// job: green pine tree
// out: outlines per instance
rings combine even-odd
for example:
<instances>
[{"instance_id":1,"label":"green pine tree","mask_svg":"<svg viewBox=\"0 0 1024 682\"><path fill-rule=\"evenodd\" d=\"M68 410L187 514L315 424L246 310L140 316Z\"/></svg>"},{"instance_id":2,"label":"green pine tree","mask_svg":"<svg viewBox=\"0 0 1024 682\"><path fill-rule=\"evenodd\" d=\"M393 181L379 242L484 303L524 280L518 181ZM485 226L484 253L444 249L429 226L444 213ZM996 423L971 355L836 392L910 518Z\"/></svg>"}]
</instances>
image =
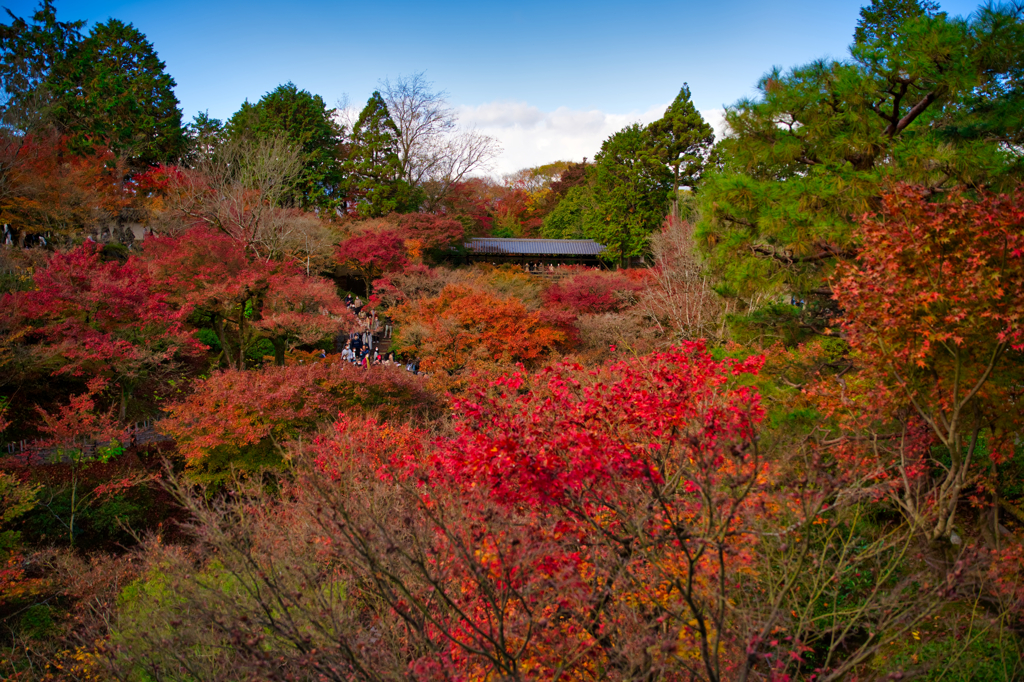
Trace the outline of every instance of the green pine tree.
<instances>
[{"instance_id":1,"label":"green pine tree","mask_svg":"<svg viewBox=\"0 0 1024 682\"><path fill-rule=\"evenodd\" d=\"M126 156L135 168L178 159L186 144L178 100L173 91L175 84L145 36L131 25L112 19L92 27L88 37L71 47L65 56L58 60L47 80L53 96L52 117L69 135L72 148L87 149L96 144L108 144L116 153Z\"/></svg>"},{"instance_id":2,"label":"green pine tree","mask_svg":"<svg viewBox=\"0 0 1024 682\"><path fill-rule=\"evenodd\" d=\"M1022 176L1019 149L1024 120L1011 103L1020 101L1024 47L1024 10L990 5L964 21L936 11L933 3L910 0L875 0L862 13L849 61L820 60L785 72L775 68L758 82L759 98L742 100L726 110L730 135L715 148L722 167L704 180L699 195L701 216L697 238L720 277L722 293L745 298L769 294L789 294L807 302L801 322L807 329L823 329L835 314L827 281L837 260L854 257L857 251L856 220L877 208L880 194L895 182L919 183L940 194L957 186L998 188ZM989 116L996 109L1004 115L997 121Z\"/></svg>"},{"instance_id":3,"label":"green pine tree","mask_svg":"<svg viewBox=\"0 0 1024 682\"><path fill-rule=\"evenodd\" d=\"M379 217L394 212L406 212L415 211L419 204L418 195L401 177L402 171L398 142L399 132L380 93L375 91L360 114L353 128L350 140L350 151L343 167L349 186L350 201L355 212L364 217Z\"/></svg>"},{"instance_id":4,"label":"green pine tree","mask_svg":"<svg viewBox=\"0 0 1024 682\"><path fill-rule=\"evenodd\" d=\"M648 130L666 165L672 170L674 191L672 195L672 215L679 219L679 189L684 186L694 188L702 175L706 161L714 144L714 132L694 106L691 100L688 85L684 84L676 98L668 108L662 118L650 124Z\"/></svg>"}]
</instances>

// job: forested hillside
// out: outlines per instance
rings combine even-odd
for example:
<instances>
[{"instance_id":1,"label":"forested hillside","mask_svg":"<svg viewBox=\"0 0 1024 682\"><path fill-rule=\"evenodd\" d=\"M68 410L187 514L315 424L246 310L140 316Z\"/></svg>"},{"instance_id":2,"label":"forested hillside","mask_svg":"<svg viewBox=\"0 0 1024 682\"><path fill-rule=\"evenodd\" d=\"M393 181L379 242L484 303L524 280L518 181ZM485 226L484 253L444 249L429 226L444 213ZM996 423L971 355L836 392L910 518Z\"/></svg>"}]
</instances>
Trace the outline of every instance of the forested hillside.
<instances>
[{"instance_id":1,"label":"forested hillside","mask_svg":"<svg viewBox=\"0 0 1024 682\"><path fill-rule=\"evenodd\" d=\"M718 140L683 83L661 119L624 126L584 160L557 160L498 178L488 175L499 141L461 125L447 95L421 73L381 80L362 109L340 110L288 81L221 121L203 113L184 123L173 79L145 34L116 18L87 27L44 0L30 18L9 13L0 30L0 593L0 675L13 680L581 680L637 681L1024 680L1024 5L988 4L957 18L929 0L873 0L861 10L847 56L767 71L753 96L727 107L727 133ZM595 241L605 247L598 260L533 251L493 257L470 248L473 238Z\"/></svg>"}]
</instances>

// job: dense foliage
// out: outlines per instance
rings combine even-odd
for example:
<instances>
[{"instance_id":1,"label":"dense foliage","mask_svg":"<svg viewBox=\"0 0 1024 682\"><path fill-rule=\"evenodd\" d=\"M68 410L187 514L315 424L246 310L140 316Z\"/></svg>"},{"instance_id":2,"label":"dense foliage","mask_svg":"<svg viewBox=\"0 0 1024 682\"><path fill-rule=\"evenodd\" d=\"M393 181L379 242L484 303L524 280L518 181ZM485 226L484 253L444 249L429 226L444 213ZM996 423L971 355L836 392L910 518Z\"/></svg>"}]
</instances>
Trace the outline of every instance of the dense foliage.
<instances>
[{"instance_id":1,"label":"dense foliage","mask_svg":"<svg viewBox=\"0 0 1024 682\"><path fill-rule=\"evenodd\" d=\"M879 195L894 182L913 182L940 194L961 186L1006 189L1021 177L1019 142L1023 121L1004 114L1020 97L1020 58L1024 37L1019 6L985 5L968 19L950 17L931 3L876 1L864 10L848 60L820 60L788 70L773 69L758 82L759 98L742 100L727 110L726 118L732 134L720 146L722 169L704 185L700 240L708 245L709 258L721 274L723 291L750 297L761 291L790 294L810 300L822 319L833 313L826 282L837 260L848 260L858 252L858 217L879 207Z\"/></svg>"},{"instance_id":2,"label":"dense foliage","mask_svg":"<svg viewBox=\"0 0 1024 682\"><path fill-rule=\"evenodd\" d=\"M96 25L58 21L52 1L44 0L30 21L13 16L0 32L0 223L0 482L0 672L8 679L536 680L701 682L902 679L1007 681L1024 677L1024 184L1020 175L1023 11L1017 6L988 5L962 20L917 0L876 0L862 10L849 59L768 72L757 96L728 109L729 134L717 145L683 87L661 120L610 135L592 162L554 162L495 179L471 176L494 152L494 140L458 130L453 109L421 74L384 81L347 125L319 96L285 83L222 123L203 113L183 129L170 78L144 35L115 19ZM594 238L607 246L604 263L467 262L466 237Z\"/></svg>"},{"instance_id":3,"label":"dense foliage","mask_svg":"<svg viewBox=\"0 0 1024 682\"><path fill-rule=\"evenodd\" d=\"M50 74L50 91L54 98L51 111L60 129L68 133L72 147L89 149L99 140L105 141L116 154L126 156L136 168L143 168L150 164L176 159L183 150L185 139L178 102L173 92L175 84L144 35L131 25L113 19L92 28L89 35L65 55Z\"/></svg>"},{"instance_id":4,"label":"dense foliage","mask_svg":"<svg viewBox=\"0 0 1024 682\"><path fill-rule=\"evenodd\" d=\"M232 139L262 140L282 138L297 148L301 155L302 169L294 180L292 191L282 197L283 202L309 208L329 209L337 205L340 199L338 189L342 176L338 154L341 139L340 131L333 118L334 110L328 109L321 97L300 89L292 83L286 83L268 93L255 104L245 103L225 124L225 135Z\"/></svg>"}]
</instances>

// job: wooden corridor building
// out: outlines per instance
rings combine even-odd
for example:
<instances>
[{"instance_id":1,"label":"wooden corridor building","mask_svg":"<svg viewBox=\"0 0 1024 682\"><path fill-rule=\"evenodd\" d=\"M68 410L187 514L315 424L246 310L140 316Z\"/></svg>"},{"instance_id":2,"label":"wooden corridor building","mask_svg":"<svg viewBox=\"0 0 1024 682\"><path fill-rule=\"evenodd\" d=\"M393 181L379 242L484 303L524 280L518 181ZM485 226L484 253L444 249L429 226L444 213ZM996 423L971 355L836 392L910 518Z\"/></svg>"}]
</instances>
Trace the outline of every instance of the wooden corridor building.
<instances>
[{"instance_id":1,"label":"wooden corridor building","mask_svg":"<svg viewBox=\"0 0 1024 682\"><path fill-rule=\"evenodd\" d=\"M511 263L523 265L529 263L601 266L603 264L599 257L606 247L590 239L567 240L547 239L492 238L473 238L465 244L467 262L492 262L498 264Z\"/></svg>"}]
</instances>

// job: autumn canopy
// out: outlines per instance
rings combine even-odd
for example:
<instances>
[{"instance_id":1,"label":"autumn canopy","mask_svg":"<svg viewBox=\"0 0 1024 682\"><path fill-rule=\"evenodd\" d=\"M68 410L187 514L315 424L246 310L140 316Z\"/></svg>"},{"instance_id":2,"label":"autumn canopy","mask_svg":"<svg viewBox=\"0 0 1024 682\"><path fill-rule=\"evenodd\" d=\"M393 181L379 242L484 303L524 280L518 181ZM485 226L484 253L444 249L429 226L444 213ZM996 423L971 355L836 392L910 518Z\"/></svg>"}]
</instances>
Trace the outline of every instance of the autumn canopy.
<instances>
[{"instance_id":1,"label":"autumn canopy","mask_svg":"<svg viewBox=\"0 0 1024 682\"><path fill-rule=\"evenodd\" d=\"M184 125L173 81L149 40L131 23L67 21L45 0L29 18L10 13L0 29L0 617L0 676L14 680L290 680L488 682L773 682L906 679L1011 682L1024 679L1024 8L993 3L956 18L929 0L873 0L860 10L848 56L765 73L752 96L726 108L727 135L719 140L683 85L660 119L615 131L587 157L488 177L498 141L458 122L457 110L423 73L380 80L362 109L328 108L325 98L287 81L222 121L203 113Z\"/></svg>"}]
</instances>

